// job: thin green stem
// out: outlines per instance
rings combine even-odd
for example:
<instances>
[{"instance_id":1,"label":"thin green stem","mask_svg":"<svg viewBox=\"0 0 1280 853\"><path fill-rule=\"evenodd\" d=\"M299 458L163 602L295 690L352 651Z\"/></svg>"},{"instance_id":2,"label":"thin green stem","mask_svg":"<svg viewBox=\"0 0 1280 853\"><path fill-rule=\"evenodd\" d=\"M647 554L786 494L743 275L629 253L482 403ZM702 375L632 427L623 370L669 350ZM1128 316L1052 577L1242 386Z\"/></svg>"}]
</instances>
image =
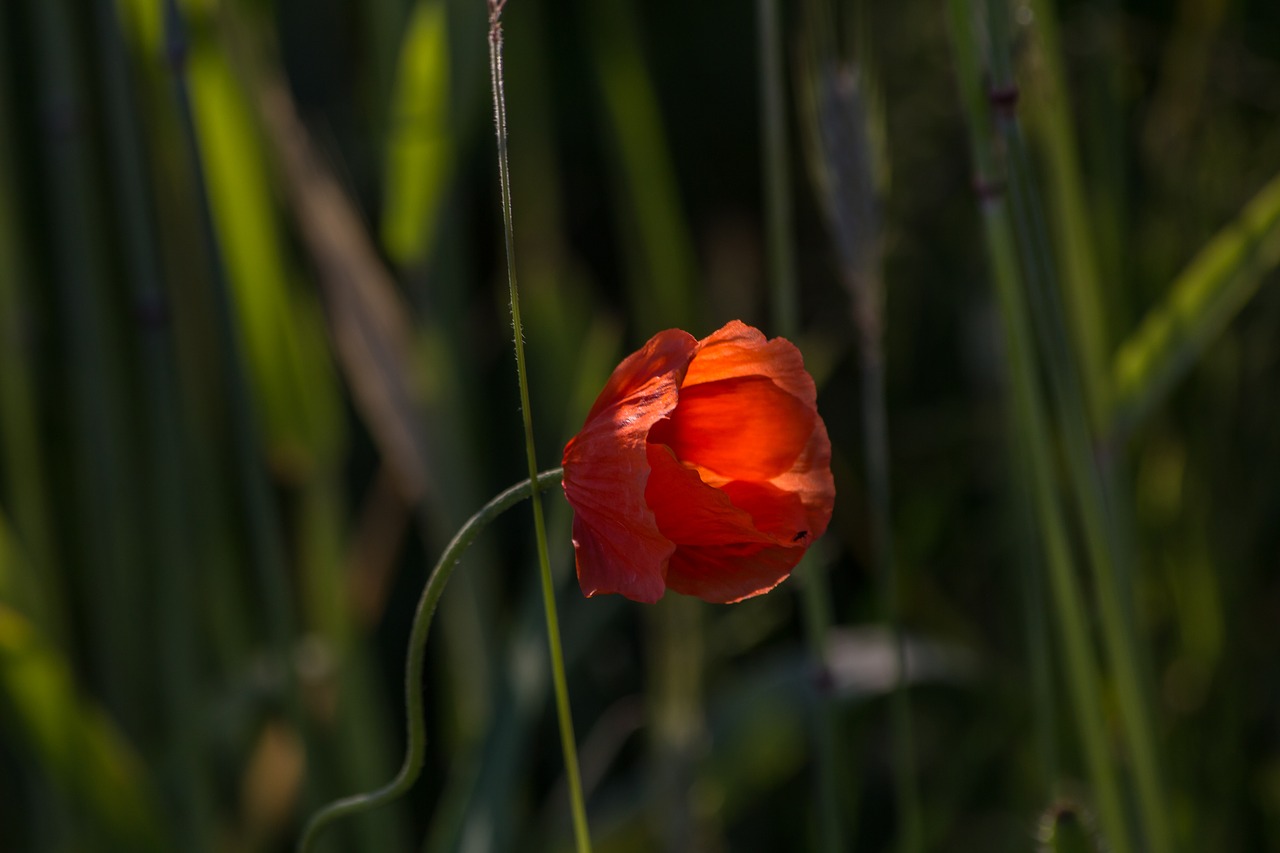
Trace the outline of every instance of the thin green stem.
<instances>
[{"instance_id":1,"label":"thin green stem","mask_svg":"<svg viewBox=\"0 0 1280 853\"><path fill-rule=\"evenodd\" d=\"M1090 638L1083 593L1074 570L1064 515L1058 496L1049 427L1042 405L1029 317L1021 285L1013 217L997 176L997 147L987 132L993 117L982 87L983 68L972 4L963 0L950 0L952 36L963 106L968 114L976 185L982 200L983 221L996 292L1003 317L1019 454L1039 524L1056 614L1056 621L1074 715L1104 835L1114 853L1132 851L1116 770L1108 748L1099 687L1098 666Z\"/></svg>"},{"instance_id":2,"label":"thin green stem","mask_svg":"<svg viewBox=\"0 0 1280 853\"><path fill-rule=\"evenodd\" d=\"M141 520L135 512L137 452L126 409L125 348L111 311L113 256L108 247L115 234L103 216L105 195L97 163L98 126L91 107L98 95L88 84L83 51L77 46L82 20L78 4L55 0L31 5L29 38L33 38L34 75L31 86L40 109L63 117L64 131L46 121L38 160L47 214L43 229L30 232L52 237L48 280L42 283L56 305L56 342L67 368L65 402L52 411L66 422L65 445L57 445L67 455L67 479L62 482L74 510L59 521L57 533L66 544L69 576L83 583L87 682L129 732L145 727L148 707L139 690L143 671L137 659L147 646L138 612L146 600L138 570Z\"/></svg>"},{"instance_id":3,"label":"thin green stem","mask_svg":"<svg viewBox=\"0 0 1280 853\"><path fill-rule=\"evenodd\" d=\"M20 285L33 282L28 217L20 215L22 205L17 178L16 102L11 95L12 77L6 64L0 62L0 495L7 497L14 528L25 545L30 570L20 573L18 599L44 636L63 648L67 647L66 581L58 558L48 491L44 446L46 437L40 429L36 398L36 371L31 351L23 344L22 323L31 310L32 288ZM0 14L0 44L10 44L6 17Z\"/></svg>"},{"instance_id":4,"label":"thin green stem","mask_svg":"<svg viewBox=\"0 0 1280 853\"><path fill-rule=\"evenodd\" d=\"M1017 288L1017 268L1008 213L1003 202L989 201L984 207L987 236L1005 327L1005 339L1010 355L1010 375L1020 452L1043 539L1050 584L1058 613L1057 621L1077 724L1104 832L1114 853L1131 851L1116 772L1108 752L1100 693L1098 667L1090 639L1084 597L1072 567L1070 549L1054 477L1048 425L1039 401L1024 306Z\"/></svg>"},{"instance_id":5,"label":"thin green stem","mask_svg":"<svg viewBox=\"0 0 1280 853\"><path fill-rule=\"evenodd\" d=\"M784 76L783 47L777 0L756 0L760 59L761 133L763 143L762 174L765 193L766 239L773 320L778 334L794 341L799 331L799 303L795 269L795 248L792 232L793 208L788 179L789 151ZM838 720L832 698L824 696L818 707L813 739L817 781L817 807L821 850L836 851L847 849L844 813L856 799L840 785L844 779L837 764L841 755ZM807 567L801 573L801 606L811 655L825 670L828 632L833 618L825 567L806 557Z\"/></svg>"},{"instance_id":6,"label":"thin green stem","mask_svg":"<svg viewBox=\"0 0 1280 853\"><path fill-rule=\"evenodd\" d=\"M1017 545L1018 562L1015 573L1022 592L1023 624L1033 703L1033 720L1036 748L1040 758L1040 788L1038 796L1044 803L1057 794L1060 760L1055 734L1058 729L1057 690L1052 658L1049 600L1045 585L1044 560L1038 552L1035 532L1039 523L1034 511L1035 497L1027 472L1029 465L1024 459L1011 476L1010 510L1014 517L1013 524L1018 540ZM1016 436L1022 433L1021 423L1010 408L1005 413L1010 434Z\"/></svg>"},{"instance_id":7,"label":"thin green stem","mask_svg":"<svg viewBox=\"0 0 1280 853\"><path fill-rule=\"evenodd\" d=\"M870 136L867 98L861 76L832 56L816 55L808 72L814 112L814 152L821 162L814 168L841 263L841 271L850 299L861 372L861 405L870 525L869 539L872 563L880 585L883 616L894 638L897 680L890 706L895 762L895 789L900 811L898 849L908 853L922 849L924 822L915 769L914 742L907 684L907 656L900 611L900 573L893 556L890 473L883 349L884 307L876 169Z\"/></svg>"},{"instance_id":8,"label":"thin green stem","mask_svg":"<svg viewBox=\"0 0 1280 853\"><path fill-rule=\"evenodd\" d=\"M1086 550L1093 572L1103 640L1117 695L1121 720L1132 760L1141 822L1147 845L1155 853L1172 850L1168 814L1153 736L1152 716L1144 689L1145 678L1144 657L1131 627L1132 615L1125 589L1129 586L1131 572L1117 527L1115 497L1093 449L1093 434L1084 384L1075 360L1040 204L1029 152L1017 117L1010 108L995 111L1010 156L1009 173L1010 207L1025 266L1031 320L1043 346L1050 394L1058 413L1077 512L1081 520ZM995 2L988 7L991 42L991 72L993 92L1013 92L1016 84L1009 57L1008 9Z\"/></svg>"},{"instance_id":9,"label":"thin green stem","mask_svg":"<svg viewBox=\"0 0 1280 853\"><path fill-rule=\"evenodd\" d=\"M1055 244L1061 247L1059 258L1064 285L1061 292L1072 337L1085 399L1089 406L1091 422L1095 427L1104 422L1108 394L1106 315L1102 308L1092 224L1086 212L1088 206L1072 121L1055 9L1049 0L1029 0L1034 24L1028 28L1030 49L1033 53L1035 71L1030 75L1027 122L1043 153Z\"/></svg>"},{"instance_id":10,"label":"thin green stem","mask_svg":"<svg viewBox=\"0 0 1280 853\"><path fill-rule=\"evenodd\" d=\"M425 757L426 733L421 685L426 643L432 619L441 595L461 556L490 522L521 501L540 492L542 488L560 483L563 469L551 469L512 486L491 500L463 525L449 542L428 579L418 603L409 639L405 673L405 700L407 723L406 751L401 770L388 784L374 791L337 800L316 812L308 822L298 844L298 853L305 853L312 848L321 830L337 819L376 808L393 800L407 791L419 777Z\"/></svg>"},{"instance_id":11,"label":"thin green stem","mask_svg":"<svg viewBox=\"0 0 1280 853\"><path fill-rule=\"evenodd\" d=\"M892 724L896 762L896 791L901 810L898 849L904 853L915 853L922 850L924 845L922 808L915 772L915 752L908 682L910 676L901 604L901 576L893 554L890 496L889 454L885 397L882 341L878 334L873 340L864 342L862 357L863 419L868 499L871 516L871 545L874 565L883 585L883 610L893 638L897 676L892 697Z\"/></svg>"},{"instance_id":12,"label":"thin green stem","mask_svg":"<svg viewBox=\"0 0 1280 853\"><path fill-rule=\"evenodd\" d=\"M195 850L205 849L213 814L198 726L192 723L199 717L197 625L190 617L195 600L187 531L190 515L184 483L177 377L171 328L164 320L168 301L161 284L154 229L147 208L147 182L135 104L129 87L127 63L114 1L98 0L93 5L93 23L99 49L100 74L111 108L105 111L109 144L121 210L121 234L136 315L145 319L139 330L146 444L151 450L143 467L141 496L155 532L147 541L158 567L157 597L160 602L160 653L172 766L167 779L174 790L179 832Z\"/></svg>"},{"instance_id":13,"label":"thin green stem","mask_svg":"<svg viewBox=\"0 0 1280 853\"><path fill-rule=\"evenodd\" d=\"M564 666L554 588L550 565L542 504L537 483L537 467L514 255L513 211L507 142L508 136L502 62L502 42L501 12L506 0L490 0L489 53L505 242L509 290L522 417L530 480L533 484L532 499L535 533L560 736L570 798L577 853L589 853L591 847Z\"/></svg>"},{"instance_id":14,"label":"thin green stem","mask_svg":"<svg viewBox=\"0 0 1280 853\"><path fill-rule=\"evenodd\" d=\"M760 58L761 130L763 142L763 173L765 193L766 238L773 317L778 333L793 338L799 327L794 244L792 237L793 206L788 187L789 148L787 134L787 113L784 93L782 44L777 0L756 0Z\"/></svg>"},{"instance_id":15,"label":"thin green stem","mask_svg":"<svg viewBox=\"0 0 1280 853\"><path fill-rule=\"evenodd\" d=\"M187 74L188 39L185 18L177 0L163 0L165 42L172 87L190 167L200 227L210 262L214 324L229 415L228 425L234 456L236 486L244 508L250 557L266 616L268 639L282 676L285 713L308 745L312 745L312 728L303 712L298 681L290 663L296 625L280 527L262 463L261 440L257 430L253 397L247 381L241 330L233 317L234 297L214 214L206 171L206 163Z\"/></svg>"}]
</instances>

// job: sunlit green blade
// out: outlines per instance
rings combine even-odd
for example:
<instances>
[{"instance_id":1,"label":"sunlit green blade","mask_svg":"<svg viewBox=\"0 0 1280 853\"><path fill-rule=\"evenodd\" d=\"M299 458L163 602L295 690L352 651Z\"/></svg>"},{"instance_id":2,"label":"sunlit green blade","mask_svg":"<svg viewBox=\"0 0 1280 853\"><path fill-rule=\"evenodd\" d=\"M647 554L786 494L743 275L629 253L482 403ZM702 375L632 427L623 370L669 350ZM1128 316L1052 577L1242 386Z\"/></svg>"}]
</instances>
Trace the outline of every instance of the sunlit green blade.
<instances>
[{"instance_id":1,"label":"sunlit green blade","mask_svg":"<svg viewBox=\"0 0 1280 853\"><path fill-rule=\"evenodd\" d=\"M86 814L103 846L139 850L160 850L160 834L141 761L113 724L98 708L81 700L66 662L19 613L0 602L0 725L5 735L32 752L58 788ZM0 528L0 551L5 551L4 531ZM0 567L9 560L0 552Z\"/></svg>"},{"instance_id":2,"label":"sunlit green blade","mask_svg":"<svg viewBox=\"0 0 1280 853\"><path fill-rule=\"evenodd\" d=\"M454 164L454 145L449 103L450 59L446 10L444 0L423 0L415 5L401 48L389 119L385 198L381 230L382 243L392 259L403 265L422 261L431 244L444 195Z\"/></svg>"},{"instance_id":3,"label":"sunlit green blade","mask_svg":"<svg viewBox=\"0 0 1280 853\"><path fill-rule=\"evenodd\" d=\"M1256 292L1264 275L1280 263L1280 175L1272 179L1248 204L1240 215L1210 240L1172 284L1164 300L1151 310L1135 332L1118 349L1111 369L1115 389L1113 423L1119 429L1127 429L1147 415Z\"/></svg>"},{"instance_id":4,"label":"sunlit green blade","mask_svg":"<svg viewBox=\"0 0 1280 853\"><path fill-rule=\"evenodd\" d=\"M266 153L245 95L224 52L213 42L196 42L188 59L187 74L212 212L234 294L237 319L270 453L278 465L307 465L317 455L324 455L338 442L341 420L333 374L328 362L321 318L315 304L289 288L289 270L283 249L288 244L277 219Z\"/></svg>"}]
</instances>

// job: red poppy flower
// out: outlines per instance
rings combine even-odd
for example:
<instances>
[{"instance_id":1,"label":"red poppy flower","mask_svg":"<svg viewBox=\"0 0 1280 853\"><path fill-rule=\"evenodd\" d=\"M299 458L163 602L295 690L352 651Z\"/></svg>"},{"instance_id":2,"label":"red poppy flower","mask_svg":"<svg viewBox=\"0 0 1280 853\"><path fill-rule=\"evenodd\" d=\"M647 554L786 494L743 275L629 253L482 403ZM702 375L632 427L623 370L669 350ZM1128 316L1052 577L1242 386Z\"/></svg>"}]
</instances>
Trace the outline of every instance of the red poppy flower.
<instances>
[{"instance_id":1,"label":"red poppy flower","mask_svg":"<svg viewBox=\"0 0 1280 853\"><path fill-rule=\"evenodd\" d=\"M681 330L663 331L617 366L579 432L564 448L563 489L575 512L573 536L579 582L586 596L613 592L641 602L656 602L668 588L712 602L734 602L766 592L786 578L812 542L826 531L834 501L828 434L816 408L816 389L795 346L783 338L768 340L757 330L735 320L700 342Z\"/></svg>"}]
</instances>

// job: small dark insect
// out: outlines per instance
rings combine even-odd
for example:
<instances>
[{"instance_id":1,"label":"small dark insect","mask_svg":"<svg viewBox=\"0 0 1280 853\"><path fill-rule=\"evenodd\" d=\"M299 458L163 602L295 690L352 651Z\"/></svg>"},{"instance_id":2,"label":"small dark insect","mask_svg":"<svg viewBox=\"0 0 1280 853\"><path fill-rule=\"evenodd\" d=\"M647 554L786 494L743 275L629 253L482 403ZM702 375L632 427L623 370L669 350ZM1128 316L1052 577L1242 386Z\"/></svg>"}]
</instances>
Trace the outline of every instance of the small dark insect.
<instances>
[{"instance_id":1,"label":"small dark insect","mask_svg":"<svg viewBox=\"0 0 1280 853\"><path fill-rule=\"evenodd\" d=\"M809 535L807 530L800 530L793 538L792 542L798 542Z\"/></svg>"}]
</instances>

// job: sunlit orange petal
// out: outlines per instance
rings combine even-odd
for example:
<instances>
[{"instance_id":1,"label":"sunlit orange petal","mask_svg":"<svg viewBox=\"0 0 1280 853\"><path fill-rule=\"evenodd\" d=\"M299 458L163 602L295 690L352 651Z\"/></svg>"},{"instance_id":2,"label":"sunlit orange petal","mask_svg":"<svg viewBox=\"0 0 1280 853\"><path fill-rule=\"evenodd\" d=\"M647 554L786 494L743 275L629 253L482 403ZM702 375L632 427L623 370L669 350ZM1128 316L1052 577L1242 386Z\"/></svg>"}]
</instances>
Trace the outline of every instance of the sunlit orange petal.
<instances>
[{"instance_id":1,"label":"sunlit orange petal","mask_svg":"<svg viewBox=\"0 0 1280 853\"><path fill-rule=\"evenodd\" d=\"M708 469L728 479L765 480L787 472L805 447L813 430L816 413L814 408L781 388L771 379L763 376L740 376L681 388L679 404L660 440L671 446L679 459Z\"/></svg>"},{"instance_id":2,"label":"sunlit orange petal","mask_svg":"<svg viewBox=\"0 0 1280 853\"><path fill-rule=\"evenodd\" d=\"M804 367L802 356L794 344L783 338L768 339L759 331L738 321L733 321L698 343L697 352L685 376L683 388L688 389L704 383L745 376L767 378L807 406L816 410L816 390L812 379Z\"/></svg>"},{"instance_id":3,"label":"sunlit orange petal","mask_svg":"<svg viewBox=\"0 0 1280 853\"><path fill-rule=\"evenodd\" d=\"M586 421L590 424L605 414L605 409L614 409L624 421L638 410L649 407L659 401L664 408L662 418L674 407L677 398L668 395L682 383L698 344L692 335L680 330L673 329L657 333L641 348L623 360L613 372L589 412Z\"/></svg>"}]
</instances>

